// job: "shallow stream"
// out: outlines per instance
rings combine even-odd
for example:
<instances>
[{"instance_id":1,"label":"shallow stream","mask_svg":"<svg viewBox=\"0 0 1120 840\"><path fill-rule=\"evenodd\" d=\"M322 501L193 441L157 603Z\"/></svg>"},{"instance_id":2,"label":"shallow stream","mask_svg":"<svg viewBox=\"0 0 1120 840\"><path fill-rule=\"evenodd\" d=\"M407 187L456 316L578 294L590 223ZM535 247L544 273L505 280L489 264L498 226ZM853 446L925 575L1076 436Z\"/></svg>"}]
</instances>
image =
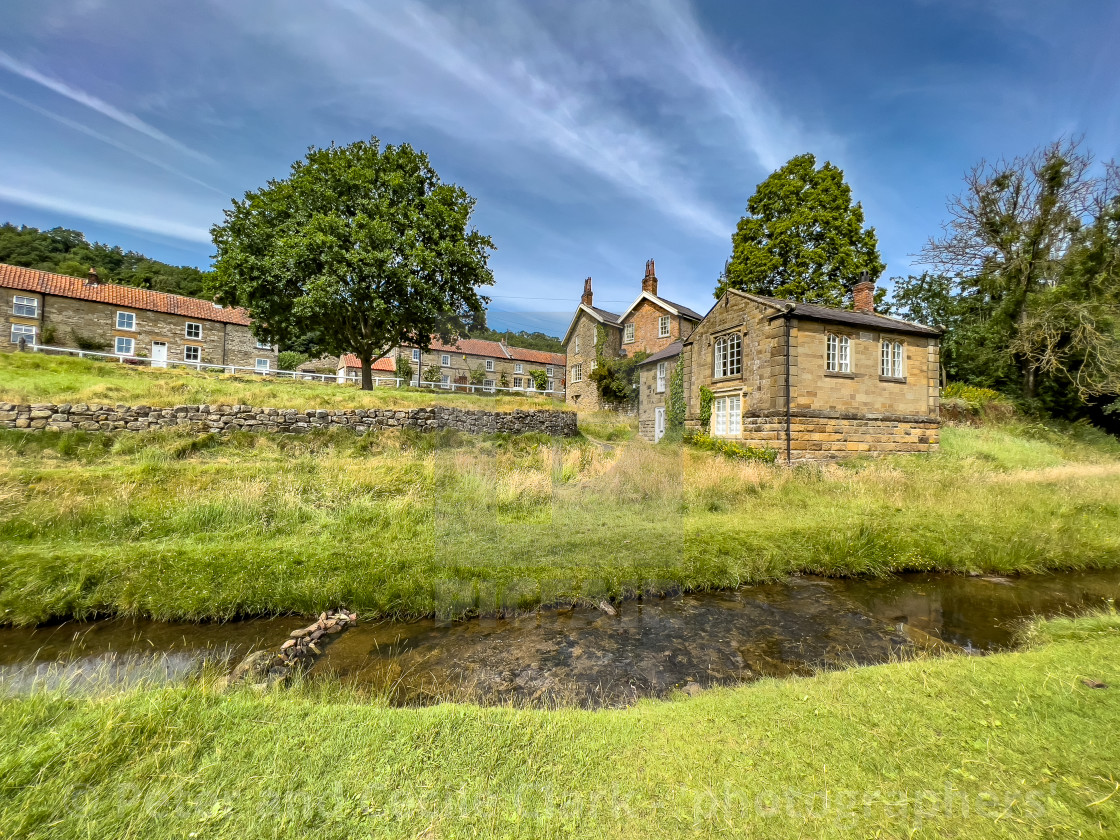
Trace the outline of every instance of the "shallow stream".
<instances>
[{"instance_id":1,"label":"shallow stream","mask_svg":"<svg viewBox=\"0 0 1120 840\"><path fill-rule=\"evenodd\" d=\"M1120 597L1120 571L1012 577L912 574L877 580L800 577L735 590L632 601L614 605L615 616L594 608L545 609L513 618L485 618L462 621L362 622L335 638L311 671L389 694L397 705L416 705L454 699L486 703L620 705L639 699L774 676L807 675L819 670L887 662L925 651L961 650L982 653L1010 646L1024 617L1077 612ZM75 690L184 679L208 659L229 668L252 649L278 648L291 631L306 624L306 619L286 617L222 623L186 624L123 619L67 623L31 629L0 628L0 693L20 693L35 685L68 686Z\"/></svg>"}]
</instances>

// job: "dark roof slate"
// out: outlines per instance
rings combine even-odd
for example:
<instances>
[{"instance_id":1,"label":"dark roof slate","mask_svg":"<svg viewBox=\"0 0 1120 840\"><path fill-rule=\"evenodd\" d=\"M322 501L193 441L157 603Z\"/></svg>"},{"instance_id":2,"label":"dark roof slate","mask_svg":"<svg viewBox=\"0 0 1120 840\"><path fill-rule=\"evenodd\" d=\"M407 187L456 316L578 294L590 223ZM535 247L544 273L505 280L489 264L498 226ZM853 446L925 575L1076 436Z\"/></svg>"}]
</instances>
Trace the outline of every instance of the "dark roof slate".
<instances>
[{"instance_id":1,"label":"dark roof slate","mask_svg":"<svg viewBox=\"0 0 1120 840\"><path fill-rule=\"evenodd\" d=\"M590 308L606 322L618 325L622 317L620 315L604 310L597 307L591 306Z\"/></svg>"},{"instance_id":2,"label":"dark roof slate","mask_svg":"<svg viewBox=\"0 0 1120 840\"><path fill-rule=\"evenodd\" d=\"M680 313L690 319L697 321L701 321L705 316L698 313L688 307L661 297L660 300L676 309Z\"/></svg>"},{"instance_id":3,"label":"dark roof slate","mask_svg":"<svg viewBox=\"0 0 1120 840\"><path fill-rule=\"evenodd\" d=\"M654 353L639 363L639 366L668 359L679 355L682 347L682 342L678 340L673 342L661 350Z\"/></svg>"},{"instance_id":4,"label":"dark roof slate","mask_svg":"<svg viewBox=\"0 0 1120 840\"><path fill-rule=\"evenodd\" d=\"M760 295L751 295L768 302L780 308L793 307L792 313L793 317L825 322L867 327L879 330L910 334L938 336L944 333L942 329L919 324L888 316L874 313L867 313L781 299Z\"/></svg>"}]
</instances>

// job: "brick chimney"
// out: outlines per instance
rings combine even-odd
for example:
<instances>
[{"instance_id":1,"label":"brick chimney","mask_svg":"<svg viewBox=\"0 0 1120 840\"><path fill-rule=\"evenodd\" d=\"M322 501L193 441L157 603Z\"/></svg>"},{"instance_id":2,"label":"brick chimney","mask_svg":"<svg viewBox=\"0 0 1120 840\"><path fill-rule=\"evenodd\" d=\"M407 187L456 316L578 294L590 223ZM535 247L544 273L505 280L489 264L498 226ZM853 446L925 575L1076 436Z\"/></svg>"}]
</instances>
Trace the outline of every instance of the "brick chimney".
<instances>
[{"instance_id":1,"label":"brick chimney","mask_svg":"<svg viewBox=\"0 0 1120 840\"><path fill-rule=\"evenodd\" d=\"M584 286L584 290L581 299L581 303L586 306L591 307L593 299L592 286L592 279L590 276L585 279Z\"/></svg>"},{"instance_id":2,"label":"brick chimney","mask_svg":"<svg viewBox=\"0 0 1120 840\"><path fill-rule=\"evenodd\" d=\"M653 258L646 261L645 272L642 283L642 290L651 294L657 296L658 281L655 272L655 267Z\"/></svg>"},{"instance_id":3,"label":"brick chimney","mask_svg":"<svg viewBox=\"0 0 1120 840\"><path fill-rule=\"evenodd\" d=\"M874 301L876 287L874 281L870 280L868 272L864 271L861 275L861 280L853 287L853 307L855 311L868 314L874 314L875 310Z\"/></svg>"},{"instance_id":4,"label":"brick chimney","mask_svg":"<svg viewBox=\"0 0 1120 840\"><path fill-rule=\"evenodd\" d=\"M86 278L85 285L90 286L95 286L99 285L99 276L95 268L91 267Z\"/></svg>"}]
</instances>

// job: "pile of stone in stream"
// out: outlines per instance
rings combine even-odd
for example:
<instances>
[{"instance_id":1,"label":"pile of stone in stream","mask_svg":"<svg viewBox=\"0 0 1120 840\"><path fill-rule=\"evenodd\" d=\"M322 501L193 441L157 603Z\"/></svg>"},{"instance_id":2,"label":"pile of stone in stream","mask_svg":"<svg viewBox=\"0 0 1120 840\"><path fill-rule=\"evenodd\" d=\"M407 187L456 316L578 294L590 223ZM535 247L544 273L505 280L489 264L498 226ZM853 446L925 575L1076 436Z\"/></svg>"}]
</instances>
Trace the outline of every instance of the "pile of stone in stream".
<instances>
[{"instance_id":1,"label":"pile of stone in stream","mask_svg":"<svg viewBox=\"0 0 1120 840\"><path fill-rule=\"evenodd\" d=\"M229 684L244 682L257 686L264 687L288 680L293 675L310 667L332 639L358 620L357 614L341 608L333 613L323 612L312 625L290 632L290 636L281 646L279 652L265 650L252 653L234 669L228 680Z\"/></svg>"}]
</instances>

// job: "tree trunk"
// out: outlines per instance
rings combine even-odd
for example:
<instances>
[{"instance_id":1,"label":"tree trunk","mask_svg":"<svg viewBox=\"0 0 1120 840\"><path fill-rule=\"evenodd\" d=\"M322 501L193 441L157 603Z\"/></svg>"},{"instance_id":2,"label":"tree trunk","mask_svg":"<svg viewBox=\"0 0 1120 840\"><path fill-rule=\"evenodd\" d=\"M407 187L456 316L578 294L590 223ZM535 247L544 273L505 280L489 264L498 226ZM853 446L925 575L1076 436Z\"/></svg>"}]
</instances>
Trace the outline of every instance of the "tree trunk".
<instances>
[{"instance_id":1,"label":"tree trunk","mask_svg":"<svg viewBox=\"0 0 1120 840\"><path fill-rule=\"evenodd\" d=\"M373 390L372 364L371 359L363 356L361 359L361 390Z\"/></svg>"}]
</instances>

